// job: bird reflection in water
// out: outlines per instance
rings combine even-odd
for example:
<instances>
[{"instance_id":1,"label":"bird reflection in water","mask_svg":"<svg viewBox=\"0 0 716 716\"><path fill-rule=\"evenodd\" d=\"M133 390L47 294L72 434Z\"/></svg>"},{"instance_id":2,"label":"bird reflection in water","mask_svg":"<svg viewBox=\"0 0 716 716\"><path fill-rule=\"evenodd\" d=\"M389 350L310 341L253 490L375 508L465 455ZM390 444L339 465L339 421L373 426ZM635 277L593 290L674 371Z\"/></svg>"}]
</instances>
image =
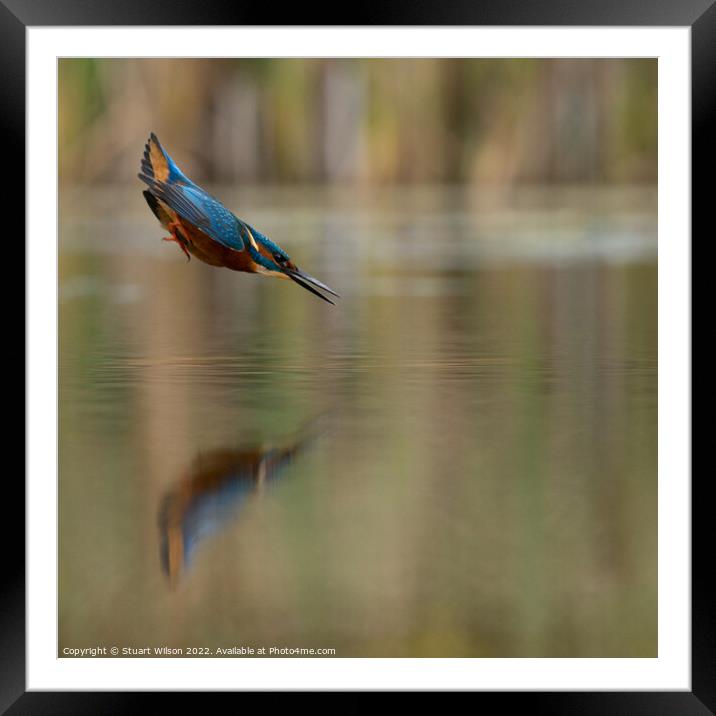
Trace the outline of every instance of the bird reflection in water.
<instances>
[{"instance_id":1,"label":"bird reflection in water","mask_svg":"<svg viewBox=\"0 0 716 716\"><path fill-rule=\"evenodd\" d=\"M223 529L231 519L235 518L247 502L262 492L264 488L283 476L295 456L305 447L307 440L303 439L287 447L266 449L256 447L243 449L221 449L199 455L181 482L164 497L159 513L162 568L173 586L177 583L189 566L194 551L205 538Z\"/></svg>"}]
</instances>

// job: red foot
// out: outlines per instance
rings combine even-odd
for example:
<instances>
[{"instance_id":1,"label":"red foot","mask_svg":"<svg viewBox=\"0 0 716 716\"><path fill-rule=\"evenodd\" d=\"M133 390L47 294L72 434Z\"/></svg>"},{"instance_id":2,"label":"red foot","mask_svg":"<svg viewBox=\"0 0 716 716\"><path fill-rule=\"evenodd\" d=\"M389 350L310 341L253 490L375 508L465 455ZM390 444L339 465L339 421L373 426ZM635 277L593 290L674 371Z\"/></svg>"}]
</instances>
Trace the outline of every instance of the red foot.
<instances>
[{"instance_id":1,"label":"red foot","mask_svg":"<svg viewBox=\"0 0 716 716\"><path fill-rule=\"evenodd\" d=\"M180 247L186 256L188 261L190 260L191 256L186 247L186 243L180 236L178 232L179 226L177 223L169 224L169 229L172 235L168 237L163 238L164 241L176 242Z\"/></svg>"}]
</instances>

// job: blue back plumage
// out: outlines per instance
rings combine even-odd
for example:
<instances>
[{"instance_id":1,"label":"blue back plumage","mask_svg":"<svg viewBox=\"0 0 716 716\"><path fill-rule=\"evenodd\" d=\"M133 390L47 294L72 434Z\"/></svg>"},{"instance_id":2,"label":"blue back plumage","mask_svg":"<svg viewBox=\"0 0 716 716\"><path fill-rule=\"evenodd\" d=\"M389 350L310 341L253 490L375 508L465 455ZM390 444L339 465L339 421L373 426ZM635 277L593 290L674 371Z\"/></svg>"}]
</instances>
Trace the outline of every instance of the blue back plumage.
<instances>
[{"instance_id":1,"label":"blue back plumage","mask_svg":"<svg viewBox=\"0 0 716 716\"><path fill-rule=\"evenodd\" d=\"M238 251L244 250L250 242L249 232L251 228L235 216L214 197L186 177L160 144L156 136L152 133L145 147L139 178L148 185L150 192L158 199L166 204L185 220L195 225L214 240L231 249Z\"/></svg>"}]
</instances>

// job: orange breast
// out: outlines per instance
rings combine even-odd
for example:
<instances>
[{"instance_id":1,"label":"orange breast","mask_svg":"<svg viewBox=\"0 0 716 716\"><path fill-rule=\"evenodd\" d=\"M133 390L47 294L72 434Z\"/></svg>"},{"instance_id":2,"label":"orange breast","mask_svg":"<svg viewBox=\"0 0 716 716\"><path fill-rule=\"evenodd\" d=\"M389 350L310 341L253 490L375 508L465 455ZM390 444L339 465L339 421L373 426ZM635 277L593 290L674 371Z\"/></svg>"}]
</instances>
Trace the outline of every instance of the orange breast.
<instances>
[{"instance_id":1,"label":"orange breast","mask_svg":"<svg viewBox=\"0 0 716 716\"><path fill-rule=\"evenodd\" d=\"M177 218L182 228L182 232L189 242L187 247L191 254L201 261L214 266L223 266L237 271L256 272L256 266L247 250L237 251L222 245L194 226L180 217Z\"/></svg>"}]
</instances>

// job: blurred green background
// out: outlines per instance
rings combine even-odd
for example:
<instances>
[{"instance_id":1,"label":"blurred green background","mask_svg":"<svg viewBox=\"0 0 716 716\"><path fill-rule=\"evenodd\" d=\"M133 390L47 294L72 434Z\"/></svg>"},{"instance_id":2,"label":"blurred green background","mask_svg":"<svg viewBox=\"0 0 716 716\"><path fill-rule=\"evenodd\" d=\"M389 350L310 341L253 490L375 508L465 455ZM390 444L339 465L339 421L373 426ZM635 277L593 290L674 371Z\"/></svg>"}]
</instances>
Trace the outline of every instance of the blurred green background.
<instances>
[{"instance_id":1,"label":"blurred green background","mask_svg":"<svg viewBox=\"0 0 716 716\"><path fill-rule=\"evenodd\" d=\"M59 61L59 339L60 441L59 650L89 646L335 647L337 656L634 657L657 656L657 106L657 60L65 60ZM185 261L146 206L136 174L148 132L155 131L184 172L285 248L300 266L338 290L343 298L332 308L293 284ZM244 449L258 455L292 444L308 431L315 437L264 491L227 458L225 475L208 475L202 467ZM177 547L167 570L166 541Z\"/></svg>"},{"instance_id":2,"label":"blurred green background","mask_svg":"<svg viewBox=\"0 0 716 716\"><path fill-rule=\"evenodd\" d=\"M168 147L180 148L195 181L268 183L331 182L374 184L399 183L486 183L504 185L551 182L648 183L656 180L657 114L657 62L653 60L566 59L462 60L433 59L399 60L351 59L241 60L61 60L59 64L60 173L68 182L114 182L136 169L136 146L153 129Z\"/></svg>"}]
</instances>

